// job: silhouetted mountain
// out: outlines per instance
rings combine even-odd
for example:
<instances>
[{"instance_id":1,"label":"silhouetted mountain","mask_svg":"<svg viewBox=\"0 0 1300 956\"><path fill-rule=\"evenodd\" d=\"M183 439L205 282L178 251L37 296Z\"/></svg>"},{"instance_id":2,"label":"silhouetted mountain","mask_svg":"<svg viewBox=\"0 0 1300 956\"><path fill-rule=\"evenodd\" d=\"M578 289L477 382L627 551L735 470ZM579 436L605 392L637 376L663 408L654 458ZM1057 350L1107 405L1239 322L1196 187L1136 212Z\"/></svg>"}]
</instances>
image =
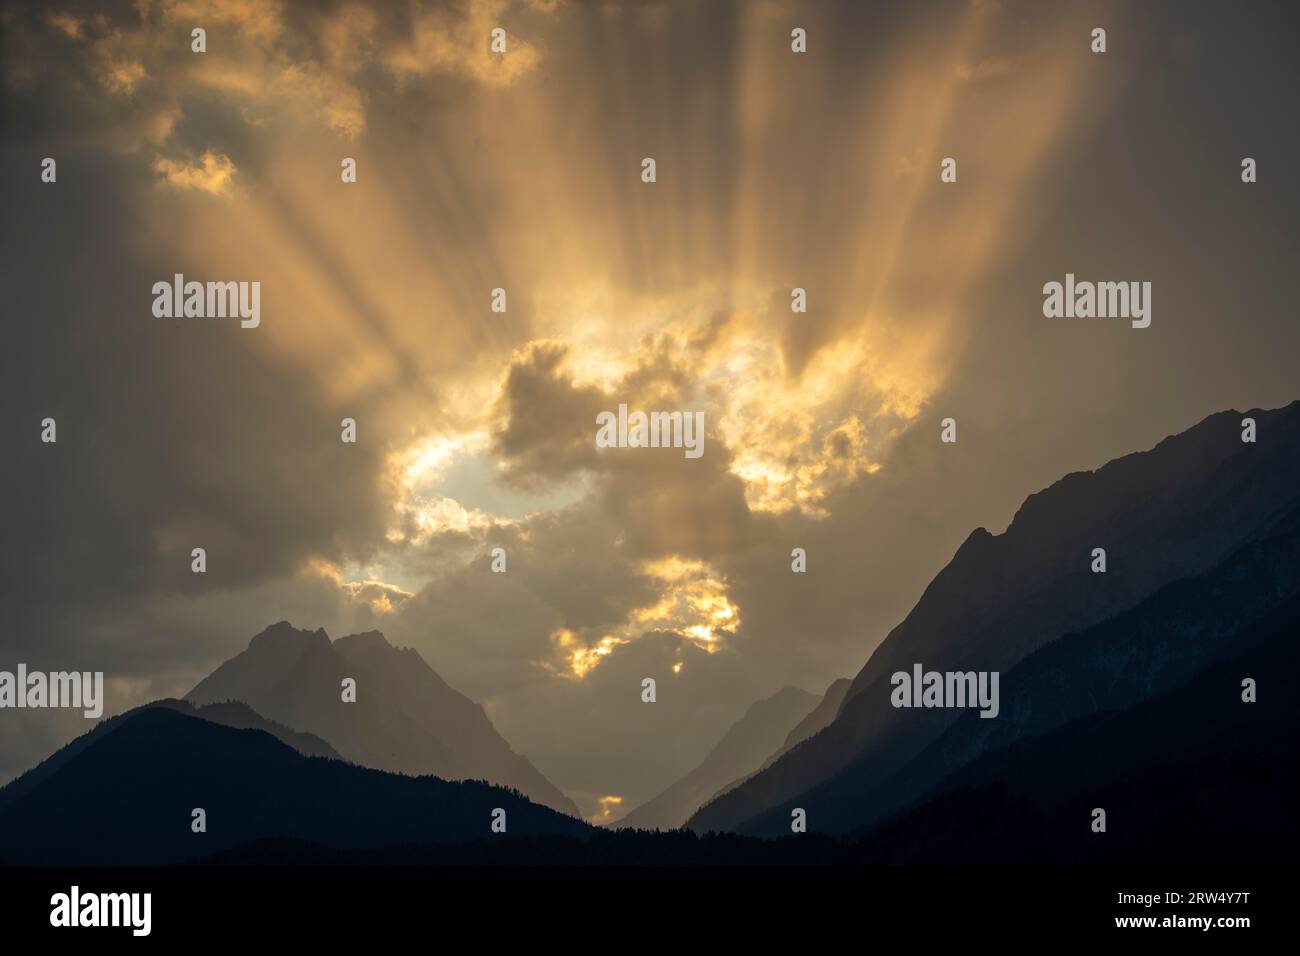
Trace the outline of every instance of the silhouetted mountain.
<instances>
[{"instance_id":1,"label":"silhouetted mountain","mask_svg":"<svg viewBox=\"0 0 1300 956\"><path fill-rule=\"evenodd\" d=\"M962 716L950 709L901 709L890 706L890 675L919 663L930 671L1006 671L1039 647L1063 635L1091 627L1135 605L1166 583L1204 573L1247 543L1272 534L1280 519L1300 502L1300 401L1277 410L1249 412L1258 423L1258 443L1241 442L1241 412L1221 412L1150 450L1115 460L1094 472L1072 474L1027 499L1003 535L976 529L930 585L914 608L877 648L850 688L834 722L765 769L704 807L688 823L693 828L764 832L810 792L850 765L861 762L861 774L889 778ZM1103 574L1090 572L1091 551L1105 547L1109 569Z\"/></svg>"},{"instance_id":2,"label":"silhouetted mountain","mask_svg":"<svg viewBox=\"0 0 1300 956\"><path fill-rule=\"evenodd\" d=\"M305 757L263 731L231 729L166 707L145 707L118 720L88 741L83 737L71 755L58 760L58 767L0 808L0 856L10 865L129 865L177 862L226 850L262 838L285 838L341 848L377 847L408 842L455 843L489 837L494 808L506 810L507 833L582 836L591 830L587 824L530 802L516 792L478 782L452 782L387 773L329 759ZM207 832L197 834L190 829L194 807L206 810Z\"/></svg>"},{"instance_id":3,"label":"silhouetted mountain","mask_svg":"<svg viewBox=\"0 0 1300 956\"><path fill-rule=\"evenodd\" d=\"M1274 638L1204 672L1188 686L1122 711L1105 711L991 752L944 781L934 794L904 813L847 838L810 832L769 841L730 833L698 835L690 831L598 830L586 835L539 834L441 845L409 841L365 849L332 848L296 838L259 839L209 856L200 862L219 865L370 866L915 866L919 867L1020 865L1081 867L1085 865L1290 867L1300 846L1300 828L1293 813L1300 754L1293 732L1300 719L1300 669L1295 652L1295 628L1300 621L1300 600L1294 599L1259 630ZM1247 705L1240 698L1242 675L1259 675L1260 702ZM1092 809L1107 810L1107 832L1092 832Z\"/></svg>"},{"instance_id":4,"label":"silhouetted mountain","mask_svg":"<svg viewBox=\"0 0 1300 956\"><path fill-rule=\"evenodd\" d=\"M313 756L342 760L342 756L327 742L314 734L298 731L262 717L246 704L235 700L195 706L184 700L167 699L156 702L153 706L164 706L208 720L231 728L263 730L305 756Z\"/></svg>"},{"instance_id":5,"label":"silhouetted mountain","mask_svg":"<svg viewBox=\"0 0 1300 956\"><path fill-rule=\"evenodd\" d=\"M786 753L807 739L818 733L834 720L852 682L850 678L838 678L829 686L818 705L791 730L779 750L769 756L760 769L766 768Z\"/></svg>"},{"instance_id":6,"label":"silhouetted mountain","mask_svg":"<svg viewBox=\"0 0 1300 956\"><path fill-rule=\"evenodd\" d=\"M1279 534L1264 541L1249 543L1209 573L1168 584L1136 607L1085 631L1067 636L1036 651L1001 677L1001 711L997 719L983 719L975 712L964 712L947 731L894 774L879 777L869 761L857 762L800 798L818 829L841 833L894 813L930 791L961 768L990 753L1104 711L1121 711L1184 685L1221 660L1294 633L1300 618L1300 512L1299 508L1279 525ZM788 813L778 809L761 818L760 832L779 833L788 827ZM1157 763L1165 754L1152 750L1150 760Z\"/></svg>"},{"instance_id":7,"label":"silhouetted mountain","mask_svg":"<svg viewBox=\"0 0 1300 956\"><path fill-rule=\"evenodd\" d=\"M759 771L769 766L795 746L818 732L830 723L834 718L852 681L847 678L839 678L831 684L815 708L810 712L790 731L781 747L770 754L761 765L717 790L709 799L713 799L738 786Z\"/></svg>"},{"instance_id":8,"label":"silhouetted mountain","mask_svg":"<svg viewBox=\"0 0 1300 956\"><path fill-rule=\"evenodd\" d=\"M296 731L262 717L245 704L231 701L196 707L185 701L169 698L159 700L97 723L91 730L75 739L28 772L16 778L0 790L0 810L47 778L88 746L131 716L149 708L165 708L237 729L252 729L264 731L304 755L343 759L329 744L314 735Z\"/></svg>"},{"instance_id":9,"label":"silhouetted mountain","mask_svg":"<svg viewBox=\"0 0 1300 956\"><path fill-rule=\"evenodd\" d=\"M770 697L756 703L733 725L699 765L670 787L617 821L616 826L649 829L671 829L681 826L698 807L721 790L759 767L764 759L786 738L792 727L818 703L816 696L788 685Z\"/></svg>"},{"instance_id":10,"label":"silhouetted mountain","mask_svg":"<svg viewBox=\"0 0 1300 956\"><path fill-rule=\"evenodd\" d=\"M271 719L322 736L347 759L365 766L413 775L432 774L449 780L480 779L517 789L536 802L578 817L577 807L499 735L479 705L447 685L412 648L396 649L376 630L331 641L323 629L311 633L280 621L254 637L245 651L225 663L188 693L185 699L198 703L240 699ZM356 680L356 702L342 701L342 682L346 677Z\"/></svg>"},{"instance_id":11,"label":"silhouetted mountain","mask_svg":"<svg viewBox=\"0 0 1300 956\"><path fill-rule=\"evenodd\" d=\"M1105 711L990 753L945 780L931 798L866 833L855 856L862 863L892 865L1200 865L1209 864L1292 865L1300 846L1300 826L1295 817L1295 796L1300 780L1300 746L1294 734L1300 723L1300 669L1296 653L1296 629L1300 622L1300 600L1293 598L1257 630L1273 639L1225 663L1216 664L1187 686L1125 710ZM1243 703L1241 681L1246 675L1258 679L1258 703ZM1106 810L1106 832L1092 832L1093 808Z\"/></svg>"},{"instance_id":12,"label":"silhouetted mountain","mask_svg":"<svg viewBox=\"0 0 1300 956\"><path fill-rule=\"evenodd\" d=\"M729 833L698 835L686 830L656 831L600 828L586 837L551 835L502 837L459 844L423 844L413 842L373 849L339 849L291 839L261 839L193 862L205 866L368 866L427 867L431 866L554 867L730 867L776 865L819 866L850 862L851 846L845 842L810 833L773 842Z\"/></svg>"}]
</instances>

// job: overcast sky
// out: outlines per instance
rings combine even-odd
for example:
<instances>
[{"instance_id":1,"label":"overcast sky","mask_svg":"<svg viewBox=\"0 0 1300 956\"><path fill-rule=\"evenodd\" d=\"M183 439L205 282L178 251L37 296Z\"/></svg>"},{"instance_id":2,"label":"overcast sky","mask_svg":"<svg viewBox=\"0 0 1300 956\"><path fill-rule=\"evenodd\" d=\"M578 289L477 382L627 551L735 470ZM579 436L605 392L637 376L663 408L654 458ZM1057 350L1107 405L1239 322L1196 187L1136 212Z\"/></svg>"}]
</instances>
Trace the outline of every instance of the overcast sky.
<instances>
[{"instance_id":1,"label":"overcast sky","mask_svg":"<svg viewBox=\"0 0 1300 956\"><path fill-rule=\"evenodd\" d=\"M1001 532L1024 497L1064 475L1146 447L1220 409L1280 406L1300 396L1300 333L1289 283L1297 256L1295 15L1288 4L937 2L586 3L575 0L374 5L201 0L6 5L3 12L3 420L0 668L105 670L109 713L185 691L274 620L340 635L376 626L482 704L505 737L590 813L609 794L636 805L692 767L751 703L789 683L816 692L857 670L975 526ZM1072 271L1079 279L1152 282L1150 328L1119 319L1044 319L1042 286ZM152 285L179 272L188 279L261 282L261 321L154 318ZM705 450L595 448L595 416L618 408L704 411ZM0 711L0 783L89 726L70 712ZM191 548L207 549L207 574L190 573ZM42 418L57 420L57 444L40 443ZM790 572L793 547L807 549L807 574ZM343 417L357 420L357 444L339 441ZM489 52L493 27L507 30L507 53ZM1259 182L1241 182L1242 158L1257 159ZM956 418L958 442L939 442L943 418ZM507 573L490 572L491 548L506 549ZM659 681L654 706L639 699L645 676ZM357 183L340 182L342 158L356 159ZM939 181L943 158L957 159L957 182ZM790 311L793 287L807 290L807 313ZM191 52L191 28L205 28L207 52ZM807 53L791 52L793 28L807 30ZM57 160L57 182L41 182L43 158ZM1097 26L1107 29L1107 53L1089 49ZM507 291L506 313L490 311L495 287ZM655 158L657 182L641 181L644 157Z\"/></svg>"}]
</instances>

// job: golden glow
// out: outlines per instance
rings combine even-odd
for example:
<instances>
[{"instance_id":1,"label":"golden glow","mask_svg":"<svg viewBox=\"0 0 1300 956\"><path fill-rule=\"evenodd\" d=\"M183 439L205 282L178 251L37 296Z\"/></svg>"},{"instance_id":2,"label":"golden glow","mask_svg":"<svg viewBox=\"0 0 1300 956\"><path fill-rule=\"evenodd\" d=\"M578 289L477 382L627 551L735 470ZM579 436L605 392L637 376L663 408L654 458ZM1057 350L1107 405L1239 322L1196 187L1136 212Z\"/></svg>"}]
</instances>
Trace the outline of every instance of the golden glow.
<instances>
[{"instance_id":1,"label":"golden glow","mask_svg":"<svg viewBox=\"0 0 1300 956\"><path fill-rule=\"evenodd\" d=\"M549 635L558 663L544 663L553 672L582 679L619 647L630 643L648 631L675 632L708 654L717 651L724 641L737 635L740 628L740 610L727 596L725 583L706 562L672 556L643 564L642 571L656 582L661 593L654 603L633 609L622 627L614 634L603 634L596 640L586 639L567 628L558 628ZM673 664L673 673L680 673L684 662Z\"/></svg>"},{"instance_id":2,"label":"golden glow","mask_svg":"<svg viewBox=\"0 0 1300 956\"><path fill-rule=\"evenodd\" d=\"M567 663L567 675L582 679L619 645L629 643L626 639L608 635L604 636L591 646L578 646L578 639L574 633L566 628L560 628L550 634L550 639L560 652L561 658Z\"/></svg>"},{"instance_id":3,"label":"golden glow","mask_svg":"<svg viewBox=\"0 0 1300 956\"><path fill-rule=\"evenodd\" d=\"M528 519L510 520L461 501L445 482L462 465L507 472L513 452L500 448L503 386L519 359L546 342L566 350L553 391L526 392L513 414L538 417L533 442L566 444L562 465L520 479L602 494L626 478L605 459L581 453L592 405L702 410L706 415L706 464L724 459L727 490L738 484L749 512L827 517L832 497L890 466L893 439L930 409L975 323L958 321L996 262L1014 259L1036 213L1030 188L1069 121L1090 57L1039 59L1028 83L1017 60L987 49L1000 33L995 3L974 2L904 38L906 55L829 90L784 68L791 58L772 38L787 31L781 3L739 5L728 101L673 104L668 118L638 114L634 86L666 79L612 72L578 22L587 13L533 0L525 17L501 0L415 10L400 28L358 3L322 7L305 35L282 3L247 0L170 0L145 17L48 15L42 25L90 63L100 98L121 111L109 142L156 176L137 221L140 244L167 250L178 271L260 278L275 291L257 335L238 339L331 410L365 408L364 432L386 455L382 490L393 507L385 538L396 559L419 558L446 533L480 544L501 527L529 544ZM743 614L717 567L666 553L637 568L654 593L613 628L551 633L548 668L578 680L647 631L670 632L709 654L740 638ZM670 43L676 9L625 5L586 26ZM692 144L650 189L636 180L646 130L671 150L682 132ZM347 596L385 614L403 597L376 577L346 583L335 568L330 574ZM259 148L194 133L214 104L247 126ZM961 144L961 183L978 174L978 189L939 185L937 158ZM193 22L215 27L203 57L172 53ZM420 107L438 101L424 123L396 123L373 103ZM486 38L502 18L510 20L508 57L490 54ZM508 284L508 313L489 312L490 289ZM339 182L339 156L357 159L359 183ZM790 312L792 285L807 286L808 312ZM1064 19L1044 49L1077 42ZM799 189L789 189L791 169L806 169Z\"/></svg>"},{"instance_id":4,"label":"golden glow","mask_svg":"<svg viewBox=\"0 0 1300 956\"><path fill-rule=\"evenodd\" d=\"M614 813L623 803L623 797L616 795L606 795L598 799L598 810L588 818L589 822L599 825L610 822Z\"/></svg>"},{"instance_id":5,"label":"golden glow","mask_svg":"<svg viewBox=\"0 0 1300 956\"><path fill-rule=\"evenodd\" d=\"M347 601L367 606L374 614L391 614L401 602L413 595L394 584L370 577L359 580L346 580L343 570L331 562L320 559L312 559L302 570L302 575L321 578L333 585Z\"/></svg>"},{"instance_id":6,"label":"golden glow","mask_svg":"<svg viewBox=\"0 0 1300 956\"><path fill-rule=\"evenodd\" d=\"M660 599L653 604L636 609L631 614L630 623L644 630L650 629L678 631L702 649L713 652L724 637L738 632L740 625L739 609L728 599L726 583L704 562L687 560L673 556L644 564L642 571L659 582L662 590Z\"/></svg>"},{"instance_id":7,"label":"golden glow","mask_svg":"<svg viewBox=\"0 0 1300 956\"><path fill-rule=\"evenodd\" d=\"M411 592L406 592L394 585L372 579L361 581L350 581L343 584L341 588L344 594L354 600L365 604L376 614L390 614L396 609L392 599L397 598L399 602L412 596Z\"/></svg>"},{"instance_id":8,"label":"golden glow","mask_svg":"<svg viewBox=\"0 0 1300 956\"><path fill-rule=\"evenodd\" d=\"M470 533L510 523L477 509L467 508L453 498L438 494L436 490L451 468L464 457L480 453L487 446L488 436L484 431L470 431L457 434L440 434L426 437L389 456L387 469L390 483L398 489L394 504L394 523L387 533L387 540L394 544L419 545L436 535L448 532Z\"/></svg>"},{"instance_id":9,"label":"golden glow","mask_svg":"<svg viewBox=\"0 0 1300 956\"><path fill-rule=\"evenodd\" d=\"M305 574L318 576L331 582L337 587L343 587L343 575L341 570L331 562L318 558L314 558L307 562L306 566L303 570Z\"/></svg>"},{"instance_id":10,"label":"golden glow","mask_svg":"<svg viewBox=\"0 0 1300 956\"><path fill-rule=\"evenodd\" d=\"M454 435L436 435L427 438L394 455L394 463L407 487L414 488L441 479L460 456L481 451L487 446L488 437L485 431L472 431Z\"/></svg>"},{"instance_id":11,"label":"golden glow","mask_svg":"<svg viewBox=\"0 0 1300 956\"><path fill-rule=\"evenodd\" d=\"M200 191L220 196L228 194L237 171L235 166L228 156L208 151L194 161L182 162L160 156L154 161L153 168L160 178L159 183L179 189Z\"/></svg>"}]
</instances>

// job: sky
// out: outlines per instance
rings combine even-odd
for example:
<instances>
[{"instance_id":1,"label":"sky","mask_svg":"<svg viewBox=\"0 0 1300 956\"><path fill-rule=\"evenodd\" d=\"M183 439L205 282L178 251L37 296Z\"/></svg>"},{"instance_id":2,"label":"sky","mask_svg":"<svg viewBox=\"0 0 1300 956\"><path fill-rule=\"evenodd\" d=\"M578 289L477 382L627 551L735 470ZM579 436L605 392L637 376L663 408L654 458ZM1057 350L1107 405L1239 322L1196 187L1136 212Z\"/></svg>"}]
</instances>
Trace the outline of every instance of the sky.
<instances>
[{"instance_id":1,"label":"sky","mask_svg":"<svg viewBox=\"0 0 1300 956\"><path fill-rule=\"evenodd\" d=\"M1295 153L1296 13L1285 4L978 2L591 2L544 0L377 4L224 0L53 3L4 5L0 161L3 182L0 668L104 670L109 714L188 689L275 620L339 635L374 628L418 651L452 686L481 702L503 736L593 816L634 807L692 768L751 703L791 684L816 693L859 668L975 527L1001 532L1025 497L1065 475L1147 447L1223 408L1275 407L1300 397L1300 339L1291 290L1300 197L1285 164ZM1044 318L1042 285L1070 273L1082 280L1152 282L1151 321ZM260 281L261 321L154 317L152 285L179 274L201 281ZM596 415L619 408L704 412L705 451L596 447ZM88 728L77 712L0 713L0 783ZM191 548L206 548L207 573L191 573ZM1258 182L1241 182L1242 158L1257 160ZM40 442L43 418L57 420L57 443ZM641 702L642 678L657 679L657 702ZM791 572L791 549L806 549L807 573ZM355 419L358 441L340 442L341 419ZM507 572L491 572L491 549L505 549ZM1107 52L1091 51L1093 28L1107 30ZM791 51L792 29L806 30L807 52ZM206 30L206 53L191 50L192 28ZM791 311L793 288L806 290L807 312ZM356 160L356 183L341 181L343 159ZM944 158L956 159L956 182L939 177ZM958 441L939 441L950 416Z\"/></svg>"}]
</instances>

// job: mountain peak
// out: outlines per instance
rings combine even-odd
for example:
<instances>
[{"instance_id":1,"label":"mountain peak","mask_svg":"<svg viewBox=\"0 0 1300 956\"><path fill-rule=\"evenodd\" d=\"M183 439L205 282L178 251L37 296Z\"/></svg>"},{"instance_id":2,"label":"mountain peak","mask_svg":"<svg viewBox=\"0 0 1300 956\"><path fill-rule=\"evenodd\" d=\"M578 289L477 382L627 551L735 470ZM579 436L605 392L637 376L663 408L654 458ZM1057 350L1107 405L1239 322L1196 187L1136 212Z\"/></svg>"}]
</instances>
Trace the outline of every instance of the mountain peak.
<instances>
[{"instance_id":1,"label":"mountain peak","mask_svg":"<svg viewBox=\"0 0 1300 956\"><path fill-rule=\"evenodd\" d=\"M873 780L893 776L944 733L957 717L943 710L920 716L890 706L890 675L922 661L928 666L1006 672L1048 642L1091 627L1132 608L1173 581L1204 575L1245 545L1270 537L1296 508L1300 474L1300 403L1279 409L1251 411L1261 437L1257 444L1242 440L1240 411L1220 412L1150 448L1116 458L1091 471L1076 471L1026 498L1003 534L975 530L926 588L917 604L872 652L850 686L833 722L754 776L703 807L688 823L694 829L734 829L775 834L789 825L782 811L838 785L836 779ZM1109 550L1113 562L1104 577L1089 570L1094 547ZM858 793L835 800L861 800Z\"/></svg>"},{"instance_id":2,"label":"mountain peak","mask_svg":"<svg viewBox=\"0 0 1300 956\"><path fill-rule=\"evenodd\" d=\"M654 798L635 808L615 824L620 827L651 829L670 829L681 826L705 801L738 782L760 767L764 759L776 750L791 731L819 702L820 698L797 687L787 685L771 695L752 704L741 718L731 726L699 765Z\"/></svg>"},{"instance_id":3,"label":"mountain peak","mask_svg":"<svg viewBox=\"0 0 1300 956\"><path fill-rule=\"evenodd\" d=\"M993 540L995 536L984 527L978 526L970 533L959 547L954 556L955 561L958 556L968 557L973 553L981 553L980 549Z\"/></svg>"},{"instance_id":4,"label":"mountain peak","mask_svg":"<svg viewBox=\"0 0 1300 956\"><path fill-rule=\"evenodd\" d=\"M287 646L303 650L314 644L327 644L331 641L323 627L313 631L296 628L288 620L282 620L269 626L252 638L249 645L250 649L261 647L278 646Z\"/></svg>"},{"instance_id":5,"label":"mountain peak","mask_svg":"<svg viewBox=\"0 0 1300 956\"><path fill-rule=\"evenodd\" d=\"M790 706L790 705L803 706L806 702L810 708L818 698L814 695L794 685L785 685L770 696L759 701L750 707L751 711L756 708Z\"/></svg>"},{"instance_id":6,"label":"mountain peak","mask_svg":"<svg viewBox=\"0 0 1300 956\"><path fill-rule=\"evenodd\" d=\"M394 647L380 631L372 630L331 640L323 629L307 632L283 620L265 629L253 639L247 650L223 664L191 690L185 699L196 706L238 700L269 720L320 738L347 760L369 767L413 775L431 774L447 779L482 779L514 787L536 801L575 816L579 810L524 757L515 753L492 725L480 705L448 685L414 649ZM354 678L358 692L355 702L341 702L341 681Z\"/></svg>"},{"instance_id":7,"label":"mountain peak","mask_svg":"<svg viewBox=\"0 0 1300 956\"><path fill-rule=\"evenodd\" d=\"M532 803L517 792L481 782L450 782L426 775L388 773L339 760L311 759L272 735L227 726L175 707L150 705L109 721L51 756L46 769L25 775L0 793L0 840L6 863L86 865L155 865L176 863L270 837L291 836L324 846L385 847L407 842L441 845L465 844L482 838L490 807L507 809L512 833L583 836L590 832L588 824ZM208 834L213 840L195 841L188 826L174 826L175 809L196 793L218 793L224 806L239 807ZM51 845L48 835L57 831L63 820L72 836L63 847ZM103 799L85 800L86 793L102 795Z\"/></svg>"},{"instance_id":8,"label":"mountain peak","mask_svg":"<svg viewBox=\"0 0 1300 956\"><path fill-rule=\"evenodd\" d=\"M371 630L365 632L347 635L336 640L334 645L341 651L357 650L370 653L377 651L389 651L398 650L387 639L383 633L377 630Z\"/></svg>"}]
</instances>

